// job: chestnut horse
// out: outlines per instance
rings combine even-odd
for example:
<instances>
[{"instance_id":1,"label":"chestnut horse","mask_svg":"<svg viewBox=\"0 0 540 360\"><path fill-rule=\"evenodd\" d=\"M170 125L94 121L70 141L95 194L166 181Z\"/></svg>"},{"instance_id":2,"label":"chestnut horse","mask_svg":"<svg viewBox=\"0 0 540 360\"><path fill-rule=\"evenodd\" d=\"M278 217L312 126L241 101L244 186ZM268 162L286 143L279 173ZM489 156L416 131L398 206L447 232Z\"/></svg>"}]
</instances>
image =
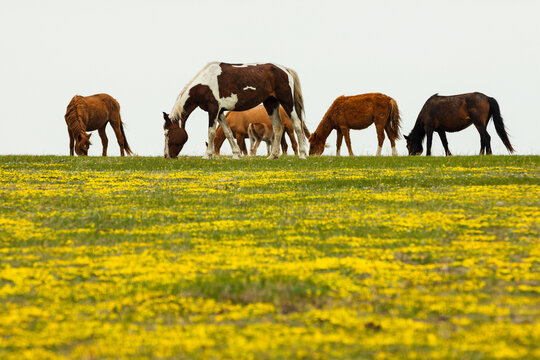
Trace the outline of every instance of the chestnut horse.
<instances>
[{"instance_id":1,"label":"chestnut horse","mask_svg":"<svg viewBox=\"0 0 540 360\"><path fill-rule=\"evenodd\" d=\"M271 124L263 123L251 123L248 127L248 134L250 141L250 155L252 156L256 155L257 150L262 140L267 144L267 152L270 156L271 148L271 143L273 136L273 129Z\"/></svg>"},{"instance_id":2,"label":"chestnut horse","mask_svg":"<svg viewBox=\"0 0 540 360\"><path fill-rule=\"evenodd\" d=\"M86 97L75 95L68 104L65 116L65 120L68 127L68 131L70 140L70 155L73 156L75 151L79 156L87 156L90 144L90 135L85 131L92 131L97 130L101 139L103 147L102 156L107 156L108 140L105 129L109 122L115 133L120 149L121 156L124 156L124 151L129 155L133 154L128 144L125 134L124 128L120 116L120 107L117 101L108 94L97 94Z\"/></svg>"},{"instance_id":3,"label":"chestnut horse","mask_svg":"<svg viewBox=\"0 0 540 360\"><path fill-rule=\"evenodd\" d=\"M310 144L309 155L321 155L324 151L326 140L332 130L336 130L337 134L336 151L336 155L340 156L340 150L343 137L344 137L349 152L349 156L354 156L351 145L350 137L349 133L350 129L364 129L374 123L377 131L378 141L377 156L381 155L382 147L385 138L384 133L386 131L392 147L392 155L396 156L395 140L400 138L400 119L399 110L396 101L390 97L386 95L378 93L369 93L355 96L341 96L336 99L327 111L315 132L310 136L309 140Z\"/></svg>"},{"instance_id":4,"label":"chestnut horse","mask_svg":"<svg viewBox=\"0 0 540 360\"><path fill-rule=\"evenodd\" d=\"M279 105L282 105L286 113L291 119L299 140L299 158L306 159L306 147L305 140L302 134L303 124L303 99L298 74L293 70L273 63L259 64L231 64L215 62L211 62L201 69L179 94L169 117L172 123L181 123L183 129L191 112L198 107L208 112L209 119L208 140L207 148L204 158L212 158L214 150L214 141L218 122L222 126L225 135L229 142L235 159L239 158L241 154L239 147L234 140L232 132L224 114L228 110L244 111L253 108L262 102L270 118L274 131L272 152L269 158L274 159L279 157L279 145L283 131L283 125L279 112ZM165 130L169 129L165 123Z\"/></svg>"},{"instance_id":5,"label":"chestnut horse","mask_svg":"<svg viewBox=\"0 0 540 360\"><path fill-rule=\"evenodd\" d=\"M268 115L263 105L261 105L245 111L232 111L227 113L225 117L231 129L241 151L246 155L248 154L244 139L245 140L248 136L248 125L255 122L267 124L271 126L272 124ZM279 112L280 118L283 120L284 132L288 135L295 155L298 155L297 144L292 123L290 119L287 115L284 109L280 105ZM214 154L219 155L221 147L225 139L225 135L221 126L217 128L216 136L214 142ZM288 147L283 135L281 140L281 144L283 152L286 153ZM309 137L309 133L304 123L304 131Z\"/></svg>"},{"instance_id":6,"label":"chestnut horse","mask_svg":"<svg viewBox=\"0 0 540 360\"><path fill-rule=\"evenodd\" d=\"M485 153L491 154L490 136L487 132L486 128L490 118L493 117L495 128L497 133L510 153L514 152L504 125L499 106L496 100L481 93L477 92L451 96L440 96L436 94L428 99L419 113L416 123L409 135L405 137L409 155L421 155L423 151L422 142L427 135L426 152L427 156L431 155L432 137L434 132L438 133L445 150L446 156L451 156L446 137L446 132L458 132L473 124L479 132L481 142L480 155Z\"/></svg>"},{"instance_id":7,"label":"chestnut horse","mask_svg":"<svg viewBox=\"0 0 540 360\"><path fill-rule=\"evenodd\" d=\"M166 145L164 150L165 158L176 158L182 149L188 138L187 132L177 124L172 124L167 113L163 112L163 116L165 120L164 131L165 129Z\"/></svg>"}]
</instances>

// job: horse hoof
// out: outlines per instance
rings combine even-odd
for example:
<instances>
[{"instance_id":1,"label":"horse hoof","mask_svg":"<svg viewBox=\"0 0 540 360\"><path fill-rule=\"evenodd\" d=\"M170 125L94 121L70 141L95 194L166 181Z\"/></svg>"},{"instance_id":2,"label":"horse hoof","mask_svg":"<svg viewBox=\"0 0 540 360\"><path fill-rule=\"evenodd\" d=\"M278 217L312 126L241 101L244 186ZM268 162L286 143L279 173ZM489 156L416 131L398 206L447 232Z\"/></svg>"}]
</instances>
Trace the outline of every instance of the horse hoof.
<instances>
[{"instance_id":1,"label":"horse hoof","mask_svg":"<svg viewBox=\"0 0 540 360\"><path fill-rule=\"evenodd\" d=\"M203 157L203 159L212 159L213 155L212 157L212 154L205 154Z\"/></svg>"},{"instance_id":2,"label":"horse hoof","mask_svg":"<svg viewBox=\"0 0 540 360\"><path fill-rule=\"evenodd\" d=\"M279 157L275 155L272 154L268 156L267 159L271 160L278 159Z\"/></svg>"}]
</instances>

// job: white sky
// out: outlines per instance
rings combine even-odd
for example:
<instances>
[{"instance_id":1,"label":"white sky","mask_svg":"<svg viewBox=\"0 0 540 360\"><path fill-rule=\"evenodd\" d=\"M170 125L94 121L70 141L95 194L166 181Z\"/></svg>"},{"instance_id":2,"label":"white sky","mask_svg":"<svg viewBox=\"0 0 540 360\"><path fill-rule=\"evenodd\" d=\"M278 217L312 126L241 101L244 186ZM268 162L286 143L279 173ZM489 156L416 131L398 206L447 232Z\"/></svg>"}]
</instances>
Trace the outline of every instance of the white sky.
<instances>
[{"instance_id":1,"label":"white sky","mask_svg":"<svg viewBox=\"0 0 540 360\"><path fill-rule=\"evenodd\" d=\"M240 62L275 62L293 68L299 73L305 100L307 125L312 132L334 99L341 95L381 92L395 98L401 111L403 133L409 133L424 102L435 93L447 95L478 91L497 99L513 144L520 154L540 154L540 1L534 0L473 0L291 1L125 1L115 0L77 1L1 0L0 10L0 154L69 154L68 137L64 116L67 104L74 94L87 95L107 92L119 101L129 143L138 155L163 155L162 111L170 111L180 90L209 61ZM208 122L206 113L198 108L188 119L187 128L190 138L181 154L200 155L204 153ZM453 154L476 154L480 147L479 135L473 126L447 136ZM375 128L352 132L353 149L357 155L374 155L377 147ZM508 154L490 121L489 129L494 154ZM119 151L114 134L109 127L109 155L118 155ZM90 155L101 155L100 137L94 132ZM435 134L432 147L435 155L444 154L440 140ZM335 154L335 132L329 138L326 154ZM406 154L405 140L397 142L399 154ZM389 142L385 142L382 154L390 154ZM341 155L348 154L344 143ZM260 146L259 155L267 151ZM222 147L230 154L229 145Z\"/></svg>"}]
</instances>

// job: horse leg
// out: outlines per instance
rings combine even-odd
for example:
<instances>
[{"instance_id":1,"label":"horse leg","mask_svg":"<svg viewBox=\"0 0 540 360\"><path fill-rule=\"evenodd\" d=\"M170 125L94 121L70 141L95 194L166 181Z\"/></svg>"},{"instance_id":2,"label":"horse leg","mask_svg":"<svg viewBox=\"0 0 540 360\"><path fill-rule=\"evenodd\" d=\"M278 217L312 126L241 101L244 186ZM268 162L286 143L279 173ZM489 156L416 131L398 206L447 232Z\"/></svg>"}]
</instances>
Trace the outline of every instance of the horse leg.
<instances>
[{"instance_id":1,"label":"horse leg","mask_svg":"<svg viewBox=\"0 0 540 360\"><path fill-rule=\"evenodd\" d=\"M207 145L207 149L204 156L202 157L205 159L209 159L213 157L213 152L215 148L214 144L215 140L218 122L217 121L217 116L214 111L208 111L209 116L208 139Z\"/></svg>"},{"instance_id":2,"label":"horse leg","mask_svg":"<svg viewBox=\"0 0 540 360\"><path fill-rule=\"evenodd\" d=\"M448 144L445 131L439 130L438 133L441 140L443 146L445 150L446 156L452 156L452 155L448 147Z\"/></svg>"},{"instance_id":3,"label":"horse leg","mask_svg":"<svg viewBox=\"0 0 540 360\"><path fill-rule=\"evenodd\" d=\"M294 129L286 128L285 131L286 131L291 143L292 148L295 155L298 155L298 146L294 133Z\"/></svg>"},{"instance_id":4,"label":"horse leg","mask_svg":"<svg viewBox=\"0 0 540 360\"><path fill-rule=\"evenodd\" d=\"M108 139L106 133L105 129L106 127L106 123L102 128L98 129L98 132L101 139L103 149L102 152L102 156L107 156Z\"/></svg>"},{"instance_id":5,"label":"horse leg","mask_svg":"<svg viewBox=\"0 0 540 360\"><path fill-rule=\"evenodd\" d=\"M271 151L271 142L269 141L265 141L267 146L267 155L270 155ZM284 153L286 154L286 149Z\"/></svg>"},{"instance_id":6,"label":"horse leg","mask_svg":"<svg viewBox=\"0 0 540 360\"><path fill-rule=\"evenodd\" d=\"M378 141L378 146L376 154L376 156L381 156L383 143L384 143L385 136L384 133L384 127L382 122L379 122L374 125L376 125L376 129Z\"/></svg>"},{"instance_id":7,"label":"horse leg","mask_svg":"<svg viewBox=\"0 0 540 360\"><path fill-rule=\"evenodd\" d=\"M285 138L285 132L284 132L281 139L281 145L282 153L287 155L288 145ZM267 144L268 146L268 143Z\"/></svg>"},{"instance_id":8,"label":"horse leg","mask_svg":"<svg viewBox=\"0 0 540 360\"><path fill-rule=\"evenodd\" d=\"M238 133L236 135L236 141L242 154L247 156L248 154L244 136Z\"/></svg>"},{"instance_id":9,"label":"horse leg","mask_svg":"<svg viewBox=\"0 0 540 360\"><path fill-rule=\"evenodd\" d=\"M350 129L346 127L341 127L340 130L345 140L345 142L347 146L349 154L349 156L354 156L352 149L350 137Z\"/></svg>"},{"instance_id":10,"label":"horse leg","mask_svg":"<svg viewBox=\"0 0 540 360\"><path fill-rule=\"evenodd\" d=\"M218 155L220 154L220 150L224 141L225 141L225 137L223 131L221 127L218 127L216 131L216 134L214 140L214 155Z\"/></svg>"},{"instance_id":11,"label":"horse leg","mask_svg":"<svg viewBox=\"0 0 540 360\"><path fill-rule=\"evenodd\" d=\"M484 155L484 150L487 155L491 155L492 153L491 147L490 144L490 136L487 132L486 128L482 121L475 119L473 119L473 123L475 126L480 135L481 147L480 151L480 155Z\"/></svg>"},{"instance_id":12,"label":"horse leg","mask_svg":"<svg viewBox=\"0 0 540 360\"><path fill-rule=\"evenodd\" d=\"M336 147L336 156L340 156L340 149L342 144L343 136L339 128L338 128L336 132L337 132Z\"/></svg>"},{"instance_id":13,"label":"horse leg","mask_svg":"<svg viewBox=\"0 0 540 360\"><path fill-rule=\"evenodd\" d=\"M125 156L124 149L124 137L121 130L120 126L121 122L119 121L115 121L111 122L110 120L111 126L112 126L116 136L118 144L119 144L121 156Z\"/></svg>"},{"instance_id":14,"label":"horse leg","mask_svg":"<svg viewBox=\"0 0 540 360\"><path fill-rule=\"evenodd\" d=\"M306 149L306 138L304 132L304 127L302 123L302 121L297 114L295 109L293 109L291 113L290 117L293 123L294 129L298 139L299 157L301 159L306 159L307 154Z\"/></svg>"},{"instance_id":15,"label":"horse leg","mask_svg":"<svg viewBox=\"0 0 540 360\"><path fill-rule=\"evenodd\" d=\"M241 153L240 149L238 145L234 139L232 131L225 117L224 112L221 112L218 116L217 118L220 123L220 124L223 129L225 135L230 144L233 154L233 159L238 159L241 157Z\"/></svg>"},{"instance_id":16,"label":"horse leg","mask_svg":"<svg viewBox=\"0 0 540 360\"><path fill-rule=\"evenodd\" d=\"M250 142L250 156L252 156L256 155L256 151L259 145L260 141L255 135L251 125L248 128L248 135Z\"/></svg>"},{"instance_id":17,"label":"horse leg","mask_svg":"<svg viewBox=\"0 0 540 360\"><path fill-rule=\"evenodd\" d=\"M390 129L387 122L387 126L385 126L385 131L391 144L392 154L392 156L398 156L398 154L395 145L395 140L393 132Z\"/></svg>"},{"instance_id":18,"label":"horse leg","mask_svg":"<svg viewBox=\"0 0 540 360\"><path fill-rule=\"evenodd\" d=\"M427 139L426 142L426 156L431 156L431 150L433 133L433 129L427 129L426 134Z\"/></svg>"},{"instance_id":19,"label":"horse leg","mask_svg":"<svg viewBox=\"0 0 540 360\"><path fill-rule=\"evenodd\" d=\"M70 140L69 144L70 150L70 156L74 156L74 149L75 141L74 136L71 131L68 130L68 132Z\"/></svg>"},{"instance_id":20,"label":"horse leg","mask_svg":"<svg viewBox=\"0 0 540 360\"><path fill-rule=\"evenodd\" d=\"M261 141L261 140L257 138L251 143L251 147L250 156L256 156L256 153Z\"/></svg>"},{"instance_id":21,"label":"horse leg","mask_svg":"<svg viewBox=\"0 0 540 360\"><path fill-rule=\"evenodd\" d=\"M283 124L279 114L279 102L274 98L269 98L263 102L263 103L272 123L274 134L272 145L271 154L267 159L276 159L279 157L280 141L281 137L283 133Z\"/></svg>"}]
</instances>

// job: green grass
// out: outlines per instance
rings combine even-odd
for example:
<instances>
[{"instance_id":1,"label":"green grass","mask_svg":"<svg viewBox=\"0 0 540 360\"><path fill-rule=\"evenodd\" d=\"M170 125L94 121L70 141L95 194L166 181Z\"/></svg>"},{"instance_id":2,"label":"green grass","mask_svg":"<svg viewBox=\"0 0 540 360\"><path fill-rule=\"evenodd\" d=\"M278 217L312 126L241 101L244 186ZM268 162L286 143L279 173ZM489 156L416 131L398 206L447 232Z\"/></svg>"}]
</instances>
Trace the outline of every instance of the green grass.
<instances>
[{"instance_id":1,"label":"green grass","mask_svg":"<svg viewBox=\"0 0 540 360\"><path fill-rule=\"evenodd\" d=\"M540 273L539 225L540 215L540 156L400 157L319 157L302 160L288 155L272 162L262 157L233 160L227 157L210 160L187 156L174 160L149 157L118 157L0 156L0 357L77 358L391 358L538 358Z\"/></svg>"}]
</instances>

